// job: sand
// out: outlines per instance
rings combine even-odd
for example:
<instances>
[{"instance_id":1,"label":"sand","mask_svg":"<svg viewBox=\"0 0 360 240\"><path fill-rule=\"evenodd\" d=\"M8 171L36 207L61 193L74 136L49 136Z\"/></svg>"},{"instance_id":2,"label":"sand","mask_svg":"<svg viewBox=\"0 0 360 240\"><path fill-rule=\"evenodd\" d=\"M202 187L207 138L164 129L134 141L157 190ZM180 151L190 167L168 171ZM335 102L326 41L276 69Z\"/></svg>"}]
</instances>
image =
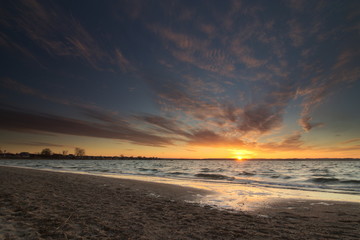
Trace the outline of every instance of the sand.
<instances>
[{"instance_id":1,"label":"sand","mask_svg":"<svg viewBox=\"0 0 360 240\"><path fill-rule=\"evenodd\" d=\"M172 185L78 174L64 173L8 167L0 167L0 239L359 239L360 233L360 207L357 203L335 202L305 201L301 200L291 201L280 201L266 208L249 213L224 211L207 206L200 206L194 203L190 203L184 200L194 200L197 196L206 194L206 191Z\"/></svg>"}]
</instances>

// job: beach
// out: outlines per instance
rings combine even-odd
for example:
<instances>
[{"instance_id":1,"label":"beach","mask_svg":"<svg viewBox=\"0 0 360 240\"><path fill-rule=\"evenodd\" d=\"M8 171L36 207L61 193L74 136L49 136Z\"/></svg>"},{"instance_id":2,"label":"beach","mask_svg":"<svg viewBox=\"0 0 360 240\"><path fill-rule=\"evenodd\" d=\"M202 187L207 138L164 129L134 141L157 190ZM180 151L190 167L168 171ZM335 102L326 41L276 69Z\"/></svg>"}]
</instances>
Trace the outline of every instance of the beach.
<instances>
[{"instance_id":1,"label":"beach","mask_svg":"<svg viewBox=\"0 0 360 240\"><path fill-rule=\"evenodd\" d=\"M210 206L202 206L193 202L196 198L208 194L208 191L175 185L79 174L47 171L12 167L0 167L0 239L358 239L360 234L360 207L359 203L343 202L296 200L288 200L284 199L266 207L251 212L231 211L214 208Z\"/></svg>"}]
</instances>

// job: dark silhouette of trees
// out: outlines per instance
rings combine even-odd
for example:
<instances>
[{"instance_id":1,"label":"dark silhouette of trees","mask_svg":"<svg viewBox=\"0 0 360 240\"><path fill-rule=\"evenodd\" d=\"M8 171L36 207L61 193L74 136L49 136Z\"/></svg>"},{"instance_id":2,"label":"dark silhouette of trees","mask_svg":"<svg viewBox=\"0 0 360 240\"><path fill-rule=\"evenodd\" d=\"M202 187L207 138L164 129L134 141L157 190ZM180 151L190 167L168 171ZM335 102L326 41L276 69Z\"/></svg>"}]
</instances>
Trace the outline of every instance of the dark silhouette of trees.
<instances>
[{"instance_id":1,"label":"dark silhouette of trees","mask_svg":"<svg viewBox=\"0 0 360 240\"><path fill-rule=\"evenodd\" d=\"M52 151L48 148L46 148L41 151L41 155L48 156L52 155Z\"/></svg>"},{"instance_id":2,"label":"dark silhouette of trees","mask_svg":"<svg viewBox=\"0 0 360 240\"><path fill-rule=\"evenodd\" d=\"M75 156L80 157L84 156L85 154L85 150L81 148L76 147L75 150Z\"/></svg>"}]
</instances>

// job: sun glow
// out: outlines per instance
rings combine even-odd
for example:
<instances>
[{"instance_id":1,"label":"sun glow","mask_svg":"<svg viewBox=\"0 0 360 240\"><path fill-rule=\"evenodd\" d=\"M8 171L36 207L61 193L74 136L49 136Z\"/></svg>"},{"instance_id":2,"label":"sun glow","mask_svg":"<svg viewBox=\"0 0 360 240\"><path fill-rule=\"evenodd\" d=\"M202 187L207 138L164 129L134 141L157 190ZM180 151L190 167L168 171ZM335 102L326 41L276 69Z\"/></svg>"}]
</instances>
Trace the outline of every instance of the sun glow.
<instances>
[{"instance_id":1,"label":"sun glow","mask_svg":"<svg viewBox=\"0 0 360 240\"><path fill-rule=\"evenodd\" d=\"M233 156L236 160L241 161L246 160L246 158L248 158L254 155L254 153L250 151L246 150L230 149L231 153L232 151Z\"/></svg>"}]
</instances>

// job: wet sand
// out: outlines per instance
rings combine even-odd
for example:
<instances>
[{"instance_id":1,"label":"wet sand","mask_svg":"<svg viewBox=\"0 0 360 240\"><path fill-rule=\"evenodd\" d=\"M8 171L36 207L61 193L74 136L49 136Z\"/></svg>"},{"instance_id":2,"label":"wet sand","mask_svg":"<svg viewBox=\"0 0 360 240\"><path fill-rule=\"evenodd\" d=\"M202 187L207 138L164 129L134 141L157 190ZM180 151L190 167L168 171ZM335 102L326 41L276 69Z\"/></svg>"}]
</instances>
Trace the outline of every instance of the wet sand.
<instances>
[{"instance_id":1,"label":"wet sand","mask_svg":"<svg viewBox=\"0 0 360 240\"><path fill-rule=\"evenodd\" d=\"M360 233L360 205L355 203L310 201L280 201L268 207L249 213L223 211L209 207L187 202L183 200L194 200L197 196L206 194L206 191L172 185L78 174L63 173L8 167L0 167L0 239L359 239Z\"/></svg>"}]
</instances>

